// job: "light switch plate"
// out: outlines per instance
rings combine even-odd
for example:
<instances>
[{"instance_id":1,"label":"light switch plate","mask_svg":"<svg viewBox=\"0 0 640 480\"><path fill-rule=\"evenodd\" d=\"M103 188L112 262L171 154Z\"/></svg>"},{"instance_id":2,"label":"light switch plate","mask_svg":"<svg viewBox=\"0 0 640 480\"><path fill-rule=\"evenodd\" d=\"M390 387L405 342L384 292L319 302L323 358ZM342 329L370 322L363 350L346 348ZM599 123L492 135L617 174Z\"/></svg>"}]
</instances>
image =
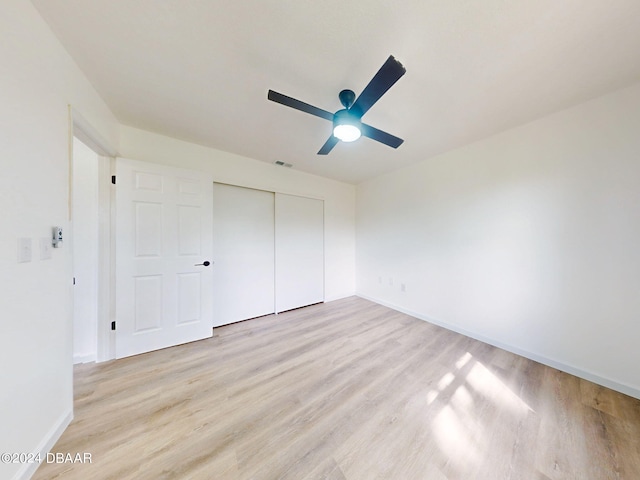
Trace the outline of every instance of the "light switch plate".
<instances>
[{"instance_id":1,"label":"light switch plate","mask_svg":"<svg viewBox=\"0 0 640 480\"><path fill-rule=\"evenodd\" d=\"M32 258L32 242L31 238L18 238L18 263L24 263L31 262Z\"/></svg>"}]
</instances>

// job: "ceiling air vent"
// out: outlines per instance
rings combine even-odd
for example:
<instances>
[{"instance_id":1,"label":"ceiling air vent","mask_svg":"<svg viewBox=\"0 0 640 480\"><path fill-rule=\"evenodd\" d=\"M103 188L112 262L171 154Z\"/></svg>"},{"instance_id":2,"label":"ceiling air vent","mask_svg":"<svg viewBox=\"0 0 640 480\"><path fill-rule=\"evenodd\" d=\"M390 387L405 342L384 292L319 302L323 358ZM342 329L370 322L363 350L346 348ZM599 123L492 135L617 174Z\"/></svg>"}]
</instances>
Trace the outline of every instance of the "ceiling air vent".
<instances>
[{"instance_id":1,"label":"ceiling air vent","mask_svg":"<svg viewBox=\"0 0 640 480\"><path fill-rule=\"evenodd\" d=\"M283 167L291 168L292 166L292 164L283 162L281 161L275 161L274 163L279 166L285 166Z\"/></svg>"}]
</instances>

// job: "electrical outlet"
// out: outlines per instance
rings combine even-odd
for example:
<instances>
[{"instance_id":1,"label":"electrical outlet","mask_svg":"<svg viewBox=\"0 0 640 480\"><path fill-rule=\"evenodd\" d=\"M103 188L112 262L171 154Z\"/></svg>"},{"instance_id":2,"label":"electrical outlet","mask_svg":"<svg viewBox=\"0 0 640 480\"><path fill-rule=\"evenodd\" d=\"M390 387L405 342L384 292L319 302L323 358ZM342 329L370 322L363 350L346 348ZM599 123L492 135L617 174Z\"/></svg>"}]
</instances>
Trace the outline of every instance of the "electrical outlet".
<instances>
[{"instance_id":1,"label":"electrical outlet","mask_svg":"<svg viewBox=\"0 0 640 480\"><path fill-rule=\"evenodd\" d=\"M31 238L18 238L18 252L17 257L18 263L24 263L31 262L32 258L32 242Z\"/></svg>"},{"instance_id":2,"label":"electrical outlet","mask_svg":"<svg viewBox=\"0 0 640 480\"><path fill-rule=\"evenodd\" d=\"M382 284L382 278L380 275L378 278L378 283L381 284Z\"/></svg>"},{"instance_id":3,"label":"electrical outlet","mask_svg":"<svg viewBox=\"0 0 640 480\"><path fill-rule=\"evenodd\" d=\"M51 239L47 237L42 237L44 238L40 238L40 260L47 260L52 258L52 243Z\"/></svg>"},{"instance_id":4,"label":"electrical outlet","mask_svg":"<svg viewBox=\"0 0 640 480\"><path fill-rule=\"evenodd\" d=\"M404 283L403 282L400 286L401 293L402 292L406 292L406 287Z\"/></svg>"},{"instance_id":5,"label":"electrical outlet","mask_svg":"<svg viewBox=\"0 0 640 480\"><path fill-rule=\"evenodd\" d=\"M389 277L388 283L389 281L389 286L393 286L394 282L393 283L393 278L391 277Z\"/></svg>"}]
</instances>

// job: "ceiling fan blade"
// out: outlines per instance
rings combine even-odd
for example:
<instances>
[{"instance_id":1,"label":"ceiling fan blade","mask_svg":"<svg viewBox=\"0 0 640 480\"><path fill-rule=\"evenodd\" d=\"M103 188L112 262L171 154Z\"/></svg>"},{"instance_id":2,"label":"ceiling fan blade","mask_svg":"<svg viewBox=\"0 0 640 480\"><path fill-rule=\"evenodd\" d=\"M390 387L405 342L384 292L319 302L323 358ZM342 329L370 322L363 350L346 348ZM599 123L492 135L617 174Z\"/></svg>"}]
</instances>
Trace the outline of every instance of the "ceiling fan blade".
<instances>
[{"instance_id":1,"label":"ceiling fan blade","mask_svg":"<svg viewBox=\"0 0 640 480\"><path fill-rule=\"evenodd\" d=\"M361 118L386 92L392 86L406 73L406 68L391 55L364 89L353 105L350 110L354 110Z\"/></svg>"},{"instance_id":2,"label":"ceiling fan blade","mask_svg":"<svg viewBox=\"0 0 640 480\"><path fill-rule=\"evenodd\" d=\"M398 148L405 140L378 129L363 123L361 126L361 133L362 135L394 148Z\"/></svg>"},{"instance_id":3,"label":"ceiling fan blade","mask_svg":"<svg viewBox=\"0 0 640 480\"><path fill-rule=\"evenodd\" d=\"M336 146L339 141L339 139L332 134L329 138L317 153L319 155L326 155Z\"/></svg>"},{"instance_id":4,"label":"ceiling fan blade","mask_svg":"<svg viewBox=\"0 0 640 480\"><path fill-rule=\"evenodd\" d=\"M279 93L269 89L268 94L268 99L275 102L325 119L331 121L333 121L334 114L288 96Z\"/></svg>"}]
</instances>

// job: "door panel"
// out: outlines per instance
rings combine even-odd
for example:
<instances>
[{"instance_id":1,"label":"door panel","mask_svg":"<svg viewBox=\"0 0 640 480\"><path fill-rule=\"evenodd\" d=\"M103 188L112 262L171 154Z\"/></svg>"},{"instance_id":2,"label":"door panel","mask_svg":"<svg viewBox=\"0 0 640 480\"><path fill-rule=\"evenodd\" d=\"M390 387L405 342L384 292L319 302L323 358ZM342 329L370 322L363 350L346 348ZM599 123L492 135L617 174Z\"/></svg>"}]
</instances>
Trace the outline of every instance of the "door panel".
<instances>
[{"instance_id":1,"label":"door panel","mask_svg":"<svg viewBox=\"0 0 640 480\"><path fill-rule=\"evenodd\" d=\"M213 284L212 267L196 266L212 258L212 180L202 173L120 158L116 161L117 175L116 198L116 354L118 358L210 337L213 311L210 292Z\"/></svg>"},{"instance_id":2,"label":"door panel","mask_svg":"<svg viewBox=\"0 0 640 480\"><path fill-rule=\"evenodd\" d=\"M148 257L161 257L162 221L163 214L162 203L136 202L134 201L135 217L134 221L135 229L135 258Z\"/></svg>"},{"instance_id":3,"label":"door panel","mask_svg":"<svg viewBox=\"0 0 640 480\"><path fill-rule=\"evenodd\" d=\"M161 320L163 312L162 303L162 275L147 275L134 277L134 289L133 293L135 305L134 318L134 334L138 334L142 332L156 331L162 328Z\"/></svg>"},{"instance_id":4,"label":"door panel","mask_svg":"<svg viewBox=\"0 0 640 480\"><path fill-rule=\"evenodd\" d=\"M179 324L185 324L199 321L201 308L201 304L200 300L201 296L201 279L199 273L183 273L178 275L178 318L177 320Z\"/></svg>"},{"instance_id":5,"label":"door panel","mask_svg":"<svg viewBox=\"0 0 640 480\"><path fill-rule=\"evenodd\" d=\"M277 193L275 198L276 206L275 210L276 282L276 311L280 312L324 301L324 202L320 200Z\"/></svg>"},{"instance_id":6,"label":"door panel","mask_svg":"<svg viewBox=\"0 0 640 480\"><path fill-rule=\"evenodd\" d=\"M213 296L214 300L214 327L272 313L275 311L274 302L274 193L217 183L214 186L214 242L215 260Z\"/></svg>"},{"instance_id":7,"label":"door panel","mask_svg":"<svg viewBox=\"0 0 640 480\"><path fill-rule=\"evenodd\" d=\"M200 227L200 208L192 206L178 206L178 251L179 255L201 255L201 236L199 235Z\"/></svg>"}]
</instances>

